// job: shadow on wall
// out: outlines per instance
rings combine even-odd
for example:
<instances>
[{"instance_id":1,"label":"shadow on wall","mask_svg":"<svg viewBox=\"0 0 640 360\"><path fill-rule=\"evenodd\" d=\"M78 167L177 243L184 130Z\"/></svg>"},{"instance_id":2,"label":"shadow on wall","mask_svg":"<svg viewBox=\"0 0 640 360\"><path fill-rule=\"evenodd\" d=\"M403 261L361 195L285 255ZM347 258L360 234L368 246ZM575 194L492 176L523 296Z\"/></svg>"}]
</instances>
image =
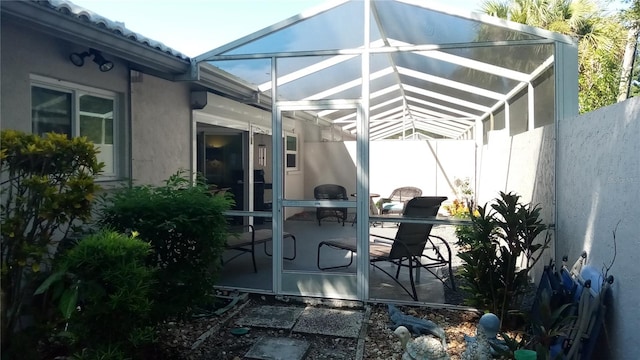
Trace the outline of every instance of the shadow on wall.
<instances>
[{"instance_id":1,"label":"shadow on wall","mask_svg":"<svg viewBox=\"0 0 640 360\"><path fill-rule=\"evenodd\" d=\"M584 249L590 254L588 263L599 268L604 264L609 264L614 255L612 232L620 221L616 234L617 254L610 272L616 279L612 287L613 298L606 319L607 332L610 342L605 348L612 352L603 358L620 359L635 359L640 351L640 334L637 330L637 325L640 321L640 314L637 310L640 294L630 288L640 276L637 264L637 242L639 231L640 208L637 203L640 198L640 166L637 155L640 151L640 98L632 98L623 102L566 120L559 124L558 143L557 202L557 220L558 256L566 255L574 256Z\"/></svg>"},{"instance_id":2,"label":"shadow on wall","mask_svg":"<svg viewBox=\"0 0 640 360\"><path fill-rule=\"evenodd\" d=\"M502 192L514 192L520 195L523 203L539 204L541 208L540 218L546 225L553 225L555 221L555 137L554 125L546 125L511 137L506 130L492 131L488 133L488 143L478 150L478 177L476 202L481 205L491 202ZM543 257L530 273L533 281L539 281L545 266L554 255L554 247L555 237L553 233L550 248L543 253Z\"/></svg>"}]
</instances>

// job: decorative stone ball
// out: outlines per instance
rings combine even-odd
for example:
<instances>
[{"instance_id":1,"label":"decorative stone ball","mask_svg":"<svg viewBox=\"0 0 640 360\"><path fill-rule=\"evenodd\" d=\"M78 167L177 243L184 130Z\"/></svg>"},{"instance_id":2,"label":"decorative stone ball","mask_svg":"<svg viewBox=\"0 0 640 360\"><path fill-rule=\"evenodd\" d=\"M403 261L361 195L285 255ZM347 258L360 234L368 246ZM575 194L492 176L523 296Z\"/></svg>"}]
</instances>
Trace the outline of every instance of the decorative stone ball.
<instances>
[{"instance_id":1,"label":"decorative stone ball","mask_svg":"<svg viewBox=\"0 0 640 360\"><path fill-rule=\"evenodd\" d=\"M424 335L418 337L407 343L405 352L402 357L402 360L449 360L449 356L446 350L443 346L440 340L428 335Z\"/></svg>"},{"instance_id":2,"label":"decorative stone ball","mask_svg":"<svg viewBox=\"0 0 640 360\"><path fill-rule=\"evenodd\" d=\"M482 315L479 321L479 326L482 326L484 328L486 337L487 339L491 339L496 338L500 327L500 320L495 314L491 313L487 313Z\"/></svg>"}]
</instances>

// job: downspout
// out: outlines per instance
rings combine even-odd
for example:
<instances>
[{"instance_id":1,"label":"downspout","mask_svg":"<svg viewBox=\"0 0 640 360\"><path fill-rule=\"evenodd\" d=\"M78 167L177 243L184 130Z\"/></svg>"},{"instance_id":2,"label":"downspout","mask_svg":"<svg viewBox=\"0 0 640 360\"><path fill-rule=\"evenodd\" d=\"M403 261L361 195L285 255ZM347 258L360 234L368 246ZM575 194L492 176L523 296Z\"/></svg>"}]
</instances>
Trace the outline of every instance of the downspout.
<instances>
[{"instance_id":1,"label":"downspout","mask_svg":"<svg viewBox=\"0 0 640 360\"><path fill-rule=\"evenodd\" d=\"M127 153L128 171L127 182L129 187L133 187L133 163L132 165L133 157L133 148L132 150L133 138L132 131L133 127L132 124L133 120L132 113L133 115L132 106L132 78L131 74L132 70L129 67L127 76L128 76L127 83L128 81L128 92L126 101L127 103Z\"/></svg>"}]
</instances>

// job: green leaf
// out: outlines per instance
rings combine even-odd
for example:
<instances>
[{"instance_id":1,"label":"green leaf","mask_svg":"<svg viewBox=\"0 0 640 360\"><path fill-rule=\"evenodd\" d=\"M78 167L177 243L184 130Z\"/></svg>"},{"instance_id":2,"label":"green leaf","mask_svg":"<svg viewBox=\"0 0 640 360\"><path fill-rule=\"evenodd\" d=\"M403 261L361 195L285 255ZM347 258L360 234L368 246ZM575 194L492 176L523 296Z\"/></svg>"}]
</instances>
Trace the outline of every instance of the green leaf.
<instances>
[{"instance_id":1,"label":"green leaf","mask_svg":"<svg viewBox=\"0 0 640 360\"><path fill-rule=\"evenodd\" d=\"M64 316L65 320L69 320L71 316L77 305L78 293L78 286L73 286L72 288L65 290L62 296L60 301L59 308Z\"/></svg>"},{"instance_id":2,"label":"green leaf","mask_svg":"<svg viewBox=\"0 0 640 360\"><path fill-rule=\"evenodd\" d=\"M47 291L53 283L60 281L65 274L65 272L63 271L60 271L53 273L35 290L34 295L38 295L43 293Z\"/></svg>"}]
</instances>

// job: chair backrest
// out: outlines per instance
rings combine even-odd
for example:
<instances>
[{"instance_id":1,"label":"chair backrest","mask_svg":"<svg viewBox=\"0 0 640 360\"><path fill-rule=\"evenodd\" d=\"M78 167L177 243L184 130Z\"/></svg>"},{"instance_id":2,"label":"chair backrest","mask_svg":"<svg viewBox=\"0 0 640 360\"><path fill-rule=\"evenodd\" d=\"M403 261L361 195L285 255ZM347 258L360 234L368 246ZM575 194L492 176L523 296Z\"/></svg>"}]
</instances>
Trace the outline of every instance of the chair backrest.
<instances>
[{"instance_id":1,"label":"chair backrest","mask_svg":"<svg viewBox=\"0 0 640 360\"><path fill-rule=\"evenodd\" d=\"M340 185L334 184L323 184L315 187L314 190L314 199L348 200L346 188Z\"/></svg>"},{"instance_id":2,"label":"chair backrest","mask_svg":"<svg viewBox=\"0 0 640 360\"><path fill-rule=\"evenodd\" d=\"M422 254L431 230L433 226L432 224L420 224L403 222L399 225L390 254L390 258L399 258L409 256L418 256ZM441 203L447 199L447 197L438 197L428 196L426 197L415 197L408 202L404 208L403 213L403 217L416 218L436 217Z\"/></svg>"},{"instance_id":3,"label":"chair backrest","mask_svg":"<svg viewBox=\"0 0 640 360\"><path fill-rule=\"evenodd\" d=\"M422 195L422 190L416 187L408 186L404 186L406 187L401 187L394 190L391 194L389 198L392 202L406 202L415 197L418 197Z\"/></svg>"}]
</instances>

